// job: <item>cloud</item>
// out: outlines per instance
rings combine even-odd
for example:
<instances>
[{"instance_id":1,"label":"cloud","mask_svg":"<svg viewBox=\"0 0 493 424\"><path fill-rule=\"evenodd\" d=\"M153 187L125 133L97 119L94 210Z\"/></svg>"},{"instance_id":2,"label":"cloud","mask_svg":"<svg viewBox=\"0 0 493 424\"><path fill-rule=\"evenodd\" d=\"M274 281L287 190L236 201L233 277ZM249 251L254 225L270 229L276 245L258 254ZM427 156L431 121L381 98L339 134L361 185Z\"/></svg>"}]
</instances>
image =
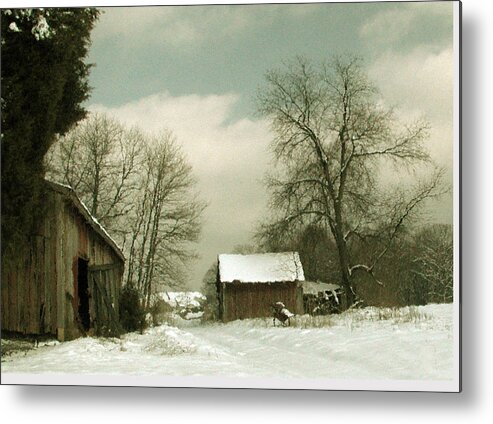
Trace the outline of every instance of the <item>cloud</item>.
<instances>
[{"instance_id":1,"label":"cloud","mask_svg":"<svg viewBox=\"0 0 493 424\"><path fill-rule=\"evenodd\" d=\"M389 44L396 41L401 38L406 36L411 28L412 23L416 16L413 10L406 8L400 8L386 11L376 15L373 19L366 22L362 27L360 31L360 36L363 38L370 38L375 42Z\"/></svg>"},{"instance_id":2,"label":"cloud","mask_svg":"<svg viewBox=\"0 0 493 424\"><path fill-rule=\"evenodd\" d=\"M181 23L177 16L179 12L178 8L166 7L123 7L119 8L102 8L103 13L92 34L93 40L104 39L111 39L121 43L129 44L135 46L139 45L144 40L155 42L160 39L163 43L174 44L172 45L189 42L194 39L196 35L193 27Z\"/></svg>"},{"instance_id":3,"label":"cloud","mask_svg":"<svg viewBox=\"0 0 493 424\"><path fill-rule=\"evenodd\" d=\"M367 45L372 58L368 68L369 75L379 89L386 106L395 107L397 118L404 123L423 118L430 122L430 137L426 141L426 146L436 164L445 169L444 184L451 184L453 172L453 147L454 57L452 37L452 4L444 2L428 3L415 3L399 4L389 9L385 9L368 19L360 29L360 36ZM452 222L452 198L449 194L439 199L429 203L427 210L434 220L441 222ZM400 174L403 180L413 179L411 175ZM389 175L389 181L395 181L395 176Z\"/></svg>"},{"instance_id":4,"label":"cloud","mask_svg":"<svg viewBox=\"0 0 493 424\"><path fill-rule=\"evenodd\" d=\"M419 118L424 118L430 123L431 132L428 144L433 158L441 165L451 169L453 152L453 117L454 55L452 39L452 25L453 9L450 3L443 2L423 3L400 3L385 9L367 19L360 29L360 36L368 45L372 45L372 59L368 68L369 75L378 87L387 106L395 107L399 118L406 122Z\"/></svg>"},{"instance_id":5,"label":"cloud","mask_svg":"<svg viewBox=\"0 0 493 424\"><path fill-rule=\"evenodd\" d=\"M411 33L422 27L423 23L435 19L441 19L448 18L452 12L452 8L451 3L441 2L417 3L403 3L397 4L392 8L384 10L365 22L360 31L360 37L368 41L369 44L377 43L380 45L390 45L395 44L408 38Z\"/></svg>"},{"instance_id":6,"label":"cloud","mask_svg":"<svg viewBox=\"0 0 493 424\"><path fill-rule=\"evenodd\" d=\"M235 245L246 243L257 221L265 211L267 194L261 182L269 162L268 146L271 136L266 122L244 119L230 122L233 110L240 97L235 94L213 95L201 96L197 95L173 96L165 92L140 99L117 107L111 108L100 105L93 105L88 109L109 114L129 126L137 126L147 132L157 133L164 128L170 129L176 136L193 168L195 174L199 181L198 188L202 198L210 204L204 215L205 221L202 239L198 247L198 251L202 258L197 264L193 272L195 287L219 253L230 251Z\"/></svg>"},{"instance_id":7,"label":"cloud","mask_svg":"<svg viewBox=\"0 0 493 424\"><path fill-rule=\"evenodd\" d=\"M430 52L423 48L419 48L408 54L402 54L391 51L384 53L373 62L369 69L370 76L377 84L385 101L390 105L396 106L399 117L406 121L422 117L429 121L431 126L431 134L429 146L433 156L440 164L451 167L453 146L452 141L453 119L453 48L447 48L437 53Z\"/></svg>"},{"instance_id":8,"label":"cloud","mask_svg":"<svg viewBox=\"0 0 493 424\"><path fill-rule=\"evenodd\" d=\"M210 5L208 6L167 6L102 8L104 12L92 33L93 39L110 39L118 43L124 43L135 47L147 44L159 45L163 48L173 49L191 45L202 45L211 41L226 40L250 28L269 27L273 21L281 16L294 19L316 12L315 8L303 7L299 5Z\"/></svg>"}]
</instances>

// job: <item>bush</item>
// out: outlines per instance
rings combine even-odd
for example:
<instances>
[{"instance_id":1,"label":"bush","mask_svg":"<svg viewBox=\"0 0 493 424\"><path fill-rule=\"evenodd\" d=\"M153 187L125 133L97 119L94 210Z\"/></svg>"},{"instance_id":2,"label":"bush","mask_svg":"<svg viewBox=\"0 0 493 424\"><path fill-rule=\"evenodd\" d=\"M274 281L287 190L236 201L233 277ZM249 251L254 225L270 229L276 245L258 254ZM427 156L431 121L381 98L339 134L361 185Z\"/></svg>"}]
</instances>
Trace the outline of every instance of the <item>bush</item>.
<instances>
[{"instance_id":1,"label":"bush","mask_svg":"<svg viewBox=\"0 0 493 424\"><path fill-rule=\"evenodd\" d=\"M203 284L201 288L201 292L205 295L206 299L203 305L203 309L204 313L202 317L202 321L217 321L219 318L219 303L216 283L218 272L218 265L216 260L211 266L204 276L203 280Z\"/></svg>"},{"instance_id":2,"label":"bush","mask_svg":"<svg viewBox=\"0 0 493 424\"><path fill-rule=\"evenodd\" d=\"M123 329L130 332L133 331L143 331L146 325L145 320L146 313L140 302L140 295L137 289L132 287L126 286L121 293L119 306L120 314L120 321Z\"/></svg>"}]
</instances>

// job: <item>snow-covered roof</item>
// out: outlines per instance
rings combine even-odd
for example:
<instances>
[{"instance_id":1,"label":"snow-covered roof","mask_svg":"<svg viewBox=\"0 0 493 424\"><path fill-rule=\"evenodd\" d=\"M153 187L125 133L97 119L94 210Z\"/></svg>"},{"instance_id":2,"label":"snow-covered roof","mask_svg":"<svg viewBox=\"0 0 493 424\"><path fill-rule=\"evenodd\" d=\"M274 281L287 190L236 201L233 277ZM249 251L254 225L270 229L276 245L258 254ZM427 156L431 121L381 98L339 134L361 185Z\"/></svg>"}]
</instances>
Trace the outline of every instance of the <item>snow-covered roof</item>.
<instances>
[{"instance_id":1,"label":"snow-covered roof","mask_svg":"<svg viewBox=\"0 0 493 424\"><path fill-rule=\"evenodd\" d=\"M324 291L334 292L340 290L341 290L341 286L336 284L309 281L305 281L304 283L303 281L303 291L306 295L307 293L312 294L317 294L320 292L326 292Z\"/></svg>"},{"instance_id":2,"label":"snow-covered roof","mask_svg":"<svg viewBox=\"0 0 493 424\"><path fill-rule=\"evenodd\" d=\"M219 277L221 282L233 282L235 281L249 283L287 282L294 281L304 281L304 277L303 268L299 256L297 252L285 252L283 253L271 253L246 255L236 254L220 254L218 259L219 261Z\"/></svg>"},{"instance_id":3,"label":"snow-covered roof","mask_svg":"<svg viewBox=\"0 0 493 424\"><path fill-rule=\"evenodd\" d=\"M111 237L105 229L89 211L89 210L79 198L73 189L67 185L47 180L45 180L49 187L53 190L69 198L79 212L95 232L99 234L110 246L122 261L126 260L122 251L115 241Z\"/></svg>"}]
</instances>

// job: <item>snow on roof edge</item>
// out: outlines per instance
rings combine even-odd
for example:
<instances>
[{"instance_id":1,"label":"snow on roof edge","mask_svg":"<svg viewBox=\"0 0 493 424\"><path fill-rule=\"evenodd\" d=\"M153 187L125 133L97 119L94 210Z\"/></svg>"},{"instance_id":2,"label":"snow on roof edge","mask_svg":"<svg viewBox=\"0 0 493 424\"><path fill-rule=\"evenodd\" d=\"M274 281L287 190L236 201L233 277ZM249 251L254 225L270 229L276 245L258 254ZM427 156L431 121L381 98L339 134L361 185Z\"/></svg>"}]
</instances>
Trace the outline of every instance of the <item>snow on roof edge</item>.
<instances>
[{"instance_id":1,"label":"snow on roof edge","mask_svg":"<svg viewBox=\"0 0 493 424\"><path fill-rule=\"evenodd\" d=\"M92 215L87 207L77 195L75 191L71 186L64 184L48 180L44 180L54 189L60 193L62 190L69 193L61 193L68 195L77 208L86 219L90 223L92 228L110 245L118 256L124 261L126 260L124 255L121 249L113 238L109 234L106 230L93 215Z\"/></svg>"}]
</instances>

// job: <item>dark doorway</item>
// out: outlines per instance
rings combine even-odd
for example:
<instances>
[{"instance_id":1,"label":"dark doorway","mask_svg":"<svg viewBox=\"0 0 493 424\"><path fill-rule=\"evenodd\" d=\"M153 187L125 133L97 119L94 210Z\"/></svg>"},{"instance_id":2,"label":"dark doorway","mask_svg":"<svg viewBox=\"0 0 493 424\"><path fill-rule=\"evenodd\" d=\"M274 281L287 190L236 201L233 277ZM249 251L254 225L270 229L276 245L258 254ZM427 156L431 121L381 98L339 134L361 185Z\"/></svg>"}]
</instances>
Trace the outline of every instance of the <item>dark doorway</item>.
<instances>
[{"instance_id":1,"label":"dark doorway","mask_svg":"<svg viewBox=\"0 0 493 424\"><path fill-rule=\"evenodd\" d=\"M89 330L90 326L89 302L88 281L88 261L78 257L78 272L77 276L78 282L78 313L80 321L82 326L85 331Z\"/></svg>"}]
</instances>

